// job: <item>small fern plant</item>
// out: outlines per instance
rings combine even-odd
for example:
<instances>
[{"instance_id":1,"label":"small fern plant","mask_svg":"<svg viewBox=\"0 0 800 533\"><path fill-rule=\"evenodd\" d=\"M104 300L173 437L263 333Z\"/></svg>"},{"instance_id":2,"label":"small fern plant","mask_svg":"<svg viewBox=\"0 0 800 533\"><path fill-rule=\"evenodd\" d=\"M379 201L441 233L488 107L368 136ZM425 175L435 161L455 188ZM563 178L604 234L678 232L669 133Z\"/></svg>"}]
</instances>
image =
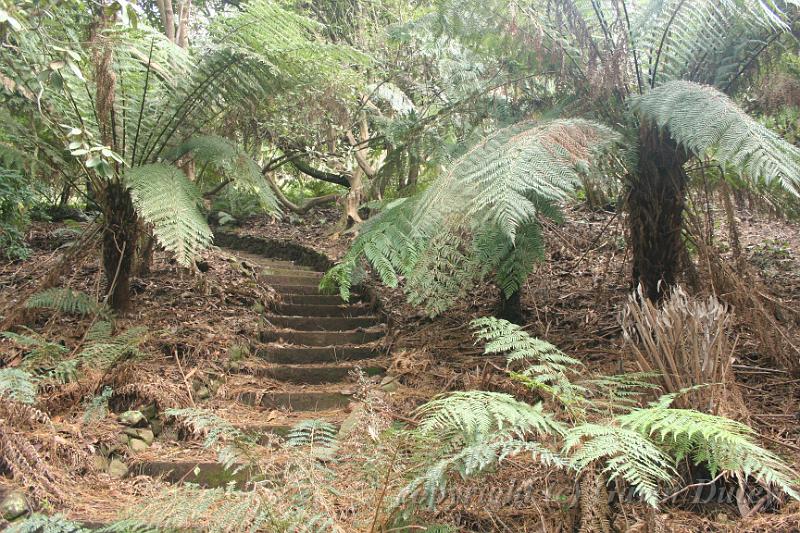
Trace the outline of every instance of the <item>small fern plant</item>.
<instances>
[{"instance_id":1,"label":"small fern plant","mask_svg":"<svg viewBox=\"0 0 800 533\"><path fill-rule=\"evenodd\" d=\"M242 431L226 420L205 409L193 408L180 409L172 408L165 411L165 415L174 418L193 433L204 437L203 446L208 449L216 449L218 462L226 469L235 473L245 468L250 461L249 451L257 444L257 440L252 436Z\"/></svg>"},{"instance_id":2,"label":"small fern plant","mask_svg":"<svg viewBox=\"0 0 800 533\"><path fill-rule=\"evenodd\" d=\"M591 377L574 383L571 378L579 378L581 365L548 343L531 337L517 326L492 317L473 322L478 339L488 340L486 354L506 353L509 365L528 365L521 370L510 370L510 375L538 392L547 391L548 398L564 407L568 420L566 424L544 409L545 401L532 406L503 393L475 391L451 393L424 404L416 411L421 421L415 433L429 443L436 443L437 454L430 455L426 469L409 483L398 500L423 497L430 506L446 489L448 476L454 472L467 476L485 471L512 455L530 453L543 464L569 468L580 475L589 470L598 471L610 480L618 479L629 485L646 504L657 507L663 499L665 490L678 484L681 461L689 460L696 465L704 465L714 475L734 477L744 482L752 479L770 489L776 489L793 498L800 499L795 486L797 474L775 454L756 444L757 434L750 428L733 420L688 409L675 409L670 406L680 392L665 395L644 407L637 407L642 395L653 390L648 374ZM592 405L599 400L601 409Z\"/></svg>"}]
</instances>

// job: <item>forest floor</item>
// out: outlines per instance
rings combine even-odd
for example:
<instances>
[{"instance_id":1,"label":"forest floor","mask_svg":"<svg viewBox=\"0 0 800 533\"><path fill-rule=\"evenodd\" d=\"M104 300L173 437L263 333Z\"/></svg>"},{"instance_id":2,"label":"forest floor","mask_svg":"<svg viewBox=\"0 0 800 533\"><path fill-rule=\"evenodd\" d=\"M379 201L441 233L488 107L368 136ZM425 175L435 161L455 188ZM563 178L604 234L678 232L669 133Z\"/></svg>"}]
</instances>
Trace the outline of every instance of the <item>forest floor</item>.
<instances>
[{"instance_id":1,"label":"forest floor","mask_svg":"<svg viewBox=\"0 0 800 533\"><path fill-rule=\"evenodd\" d=\"M279 297L273 288L259 280L252 263L227 249L213 248L204 254L204 275L190 275L159 253L150 274L135 278L132 313L115 321L119 330L143 326L147 328L146 357L126 362L109 375L89 376L44 392L41 407L51 416L60 450L50 461L79 464L103 447L117 447L121 425L113 415L86 424L87 399L97 395L101 384L110 384L116 392L109 409L114 412L155 402L162 406L187 407L200 404L240 427L294 421L284 410L243 410L232 400L243 390L256 385L262 390L281 391L285 384L266 378L254 378L260 363L248 356L253 339L263 326L262 315ZM609 211L590 212L578 207L568 210L565 225L546 227L547 257L524 287L525 329L584 362L592 373L613 373L636 369L633 359L627 355L618 319L630 293L622 219ZM415 407L439 393L452 390L477 389L508 391L523 397L528 393L505 377L500 359L483 356L469 330L470 319L495 314L498 300L497 290L488 285L473 288L465 302L433 320L406 304L402 292L375 285L389 334L380 342L388 372L400 384L384 397L389 413L406 420ZM796 468L800 468L800 379L780 369L750 324L748 312L737 310L736 378L747 404L746 420L765 437L764 444L785 456ZM741 210L737 213L742 253L761 288L791 314L800 310L800 227ZM55 509L89 522L109 521L122 510L152 497L169 484L150 476L130 476L118 479L92 468L70 470L69 492ZM453 506L437 518L460 522L465 531L569 530L569 503L554 498L528 508L462 504ZM798 531L800 508L795 502L777 511L740 519L735 505L705 505L664 509L661 519L666 531ZM257 217L243 221L235 232L260 238L293 241L336 260L346 251L351 235L330 234L338 215L336 210L318 209L300 219L278 220ZM74 237L74 225L38 223L30 231L31 257L25 261L0 265L0 309L8 309L40 279L60 246ZM122 450L129 465L155 458L188 458L197 462L215 462L216 454L183 430L167 428L152 447L137 453ZM26 313L24 324L47 338L71 348L81 343L89 319L37 311ZM99 295L102 273L95 255L63 274L59 285ZM529 482L537 471L523 460L514 462L479 482L499 489ZM620 530L648 531L643 511L634 505L616 517ZM1 365L16 365L25 350L7 340L0 340ZM713 222L705 225L718 233L715 243L731 258L726 231ZM800 330L787 318L788 346L800 346ZM14 484L0 476L0 491L13 489ZM711 277L703 268L698 268L702 286ZM349 385L335 385L334 390L361 386L351 379ZM353 409L353 405L343 408L339 421ZM570 489L572 481L563 478L557 482ZM377 388L377 378L365 386ZM232 362L240 362L234 373Z\"/></svg>"}]
</instances>

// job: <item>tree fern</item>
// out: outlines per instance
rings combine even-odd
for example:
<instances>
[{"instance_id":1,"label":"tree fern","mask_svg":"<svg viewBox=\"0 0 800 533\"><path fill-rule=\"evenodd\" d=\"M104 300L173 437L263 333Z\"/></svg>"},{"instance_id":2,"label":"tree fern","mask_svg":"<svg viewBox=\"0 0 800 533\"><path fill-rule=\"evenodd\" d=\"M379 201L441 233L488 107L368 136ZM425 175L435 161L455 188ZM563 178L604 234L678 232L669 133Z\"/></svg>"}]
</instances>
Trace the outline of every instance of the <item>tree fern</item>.
<instances>
[{"instance_id":1,"label":"tree fern","mask_svg":"<svg viewBox=\"0 0 800 533\"><path fill-rule=\"evenodd\" d=\"M185 266L190 266L201 251L211 244L212 236L211 230L198 208L201 201L200 195L195 187L178 168L161 163L156 163L132 168L126 174L126 179L139 214L147 223L152 224L154 233L161 245L170 252L174 253L179 263Z\"/></svg>"},{"instance_id":2,"label":"tree fern","mask_svg":"<svg viewBox=\"0 0 800 533\"><path fill-rule=\"evenodd\" d=\"M45 308L68 314L83 315L89 315L98 313L102 311L102 306L84 292L74 290L67 288L51 288L35 294L28 298L25 303L25 307L30 308Z\"/></svg>"},{"instance_id":3,"label":"tree fern","mask_svg":"<svg viewBox=\"0 0 800 533\"><path fill-rule=\"evenodd\" d=\"M263 209L275 213L280 212L280 207L277 199L262 174L260 169L250 156L229 140L216 135L194 136L179 147L173 157L177 158L187 153L191 152L195 160L206 166L211 165L221 173L223 179L230 179L236 187L242 188L256 195Z\"/></svg>"},{"instance_id":4,"label":"tree fern","mask_svg":"<svg viewBox=\"0 0 800 533\"><path fill-rule=\"evenodd\" d=\"M800 150L747 115L726 96L713 88L686 81L675 81L661 86L633 101L632 108L642 119L653 123L669 132L674 140L699 157L710 157L751 179L761 182L768 186L778 185L800 197Z\"/></svg>"},{"instance_id":5,"label":"tree fern","mask_svg":"<svg viewBox=\"0 0 800 533\"><path fill-rule=\"evenodd\" d=\"M508 296L519 289L536 260L543 257L543 245L537 216L559 217L554 203L567 197L580 183L580 174L589 171L600 154L618 139L610 129L592 122L575 119L536 123L528 122L497 131L456 160L428 189L412 199L390 204L376 219L364 224L346 257L322 282L326 287L337 283L345 297L362 258L371 264L386 285L395 286L405 277L405 289L411 303L423 306L430 315L438 314L452 305L473 282L493 273L496 282Z\"/></svg>"}]
</instances>

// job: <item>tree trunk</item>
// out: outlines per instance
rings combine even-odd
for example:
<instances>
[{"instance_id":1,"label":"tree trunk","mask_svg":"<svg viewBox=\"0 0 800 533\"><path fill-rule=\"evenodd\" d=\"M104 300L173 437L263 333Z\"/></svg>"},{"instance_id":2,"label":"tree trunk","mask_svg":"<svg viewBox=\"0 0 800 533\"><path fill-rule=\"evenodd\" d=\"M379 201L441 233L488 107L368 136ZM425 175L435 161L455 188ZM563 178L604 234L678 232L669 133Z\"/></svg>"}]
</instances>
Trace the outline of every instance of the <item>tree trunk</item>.
<instances>
[{"instance_id":1,"label":"tree trunk","mask_svg":"<svg viewBox=\"0 0 800 533\"><path fill-rule=\"evenodd\" d=\"M498 317L521 326L523 321L521 299L521 289L514 292L510 297L506 298L501 288L500 293L500 307L498 311Z\"/></svg>"},{"instance_id":2,"label":"tree trunk","mask_svg":"<svg viewBox=\"0 0 800 533\"><path fill-rule=\"evenodd\" d=\"M116 311L123 313L130 309L130 279L132 270L138 231L137 218L129 191L120 182L113 181L108 184L103 192L104 221L103 238L103 265L106 282L107 300L110 307Z\"/></svg>"},{"instance_id":3,"label":"tree trunk","mask_svg":"<svg viewBox=\"0 0 800 533\"><path fill-rule=\"evenodd\" d=\"M174 10L172 0L156 0L156 1L164 28L165 34L170 42L175 43L176 41L174 18Z\"/></svg>"},{"instance_id":4,"label":"tree trunk","mask_svg":"<svg viewBox=\"0 0 800 533\"><path fill-rule=\"evenodd\" d=\"M682 238L682 223L687 177L682 165L689 159L686 152L667 136L646 125L641 125L640 130L640 151L637 171L630 181L627 201L628 211L629 238L633 256L632 279L634 287L641 284L644 296L653 301L660 301L675 283L680 268L684 245Z\"/></svg>"}]
</instances>

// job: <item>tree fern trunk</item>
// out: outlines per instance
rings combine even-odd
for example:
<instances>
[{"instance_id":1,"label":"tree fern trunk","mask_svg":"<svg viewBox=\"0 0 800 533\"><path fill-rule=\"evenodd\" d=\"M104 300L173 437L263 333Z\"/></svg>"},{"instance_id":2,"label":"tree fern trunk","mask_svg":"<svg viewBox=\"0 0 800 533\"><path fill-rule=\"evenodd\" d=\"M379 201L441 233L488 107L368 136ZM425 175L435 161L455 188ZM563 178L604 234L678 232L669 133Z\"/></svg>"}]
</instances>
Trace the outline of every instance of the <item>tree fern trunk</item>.
<instances>
[{"instance_id":1,"label":"tree fern trunk","mask_svg":"<svg viewBox=\"0 0 800 533\"><path fill-rule=\"evenodd\" d=\"M103 232L103 263L109 304L115 311L124 312L130 309L130 280L138 232L137 218L129 191L124 185L115 181L108 183L102 194L105 225Z\"/></svg>"},{"instance_id":2,"label":"tree fern trunk","mask_svg":"<svg viewBox=\"0 0 800 533\"><path fill-rule=\"evenodd\" d=\"M638 168L629 185L628 198L628 214L629 236L633 258L632 279L634 286L642 284L644 296L653 301L659 301L664 297L669 287L675 284L680 267L684 244L681 235L687 177L682 165L687 161L687 154L668 137L645 125L640 128L640 148Z\"/></svg>"},{"instance_id":3,"label":"tree fern trunk","mask_svg":"<svg viewBox=\"0 0 800 533\"><path fill-rule=\"evenodd\" d=\"M500 306L498 312L499 317L515 324L523 325L523 317L521 301L521 290L518 290L507 298L500 288Z\"/></svg>"}]
</instances>

